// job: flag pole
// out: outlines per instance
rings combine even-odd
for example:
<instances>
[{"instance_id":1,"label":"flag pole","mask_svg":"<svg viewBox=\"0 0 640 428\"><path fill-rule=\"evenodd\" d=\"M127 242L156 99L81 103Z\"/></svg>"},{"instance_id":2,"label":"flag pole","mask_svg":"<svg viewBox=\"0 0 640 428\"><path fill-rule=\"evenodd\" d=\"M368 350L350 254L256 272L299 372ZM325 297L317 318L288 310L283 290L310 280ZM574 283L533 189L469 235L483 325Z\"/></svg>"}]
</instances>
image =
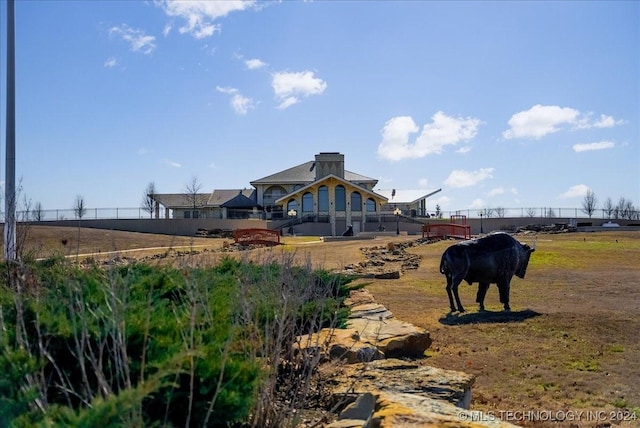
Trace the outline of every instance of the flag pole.
<instances>
[{"instance_id":1,"label":"flag pole","mask_svg":"<svg viewBox=\"0 0 640 428\"><path fill-rule=\"evenodd\" d=\"M15 183L15 43L14 0L7 0L7 54L6 121L6 150L5 193L5 213L4 236L4 257L7 262L16 261L17 257L16 246L16 206Z\"/></svg>"}]
</instances>

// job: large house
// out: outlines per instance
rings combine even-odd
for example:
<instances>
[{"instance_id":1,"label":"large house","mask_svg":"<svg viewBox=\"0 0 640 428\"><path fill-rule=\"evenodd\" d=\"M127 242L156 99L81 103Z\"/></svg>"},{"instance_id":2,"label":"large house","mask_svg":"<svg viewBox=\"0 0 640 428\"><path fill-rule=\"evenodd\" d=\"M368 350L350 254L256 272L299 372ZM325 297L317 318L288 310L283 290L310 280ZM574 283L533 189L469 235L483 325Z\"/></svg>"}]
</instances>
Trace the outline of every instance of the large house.
<instances>
[{"instance_id":1,"label":"large house","mask_svg":"<svg viewBox=\"0 0 640 428\"><path fill-rule=\"evenodd\" d=\"M171 211L174 218L257 219L268 220L294 220L330 223L334 232L346 226L352 226L354 233L366 230L373 230L378 223L383 212L401 212L405 215L419 215L425 212L425 199L433 193L411 201L402 201L398 198L390 205L388 197L373 190L379 180L345 170L343 154L336 152L323 152L316 155L313 160L250 182L252 189L216 190L210 193L183 194L158 194L152 195L156 203L156 217L159 217L160 206L164 207L165 217L169 219ZM368 227L364 226L368 223L374 223Z\"/></svg>"}]
</instances>

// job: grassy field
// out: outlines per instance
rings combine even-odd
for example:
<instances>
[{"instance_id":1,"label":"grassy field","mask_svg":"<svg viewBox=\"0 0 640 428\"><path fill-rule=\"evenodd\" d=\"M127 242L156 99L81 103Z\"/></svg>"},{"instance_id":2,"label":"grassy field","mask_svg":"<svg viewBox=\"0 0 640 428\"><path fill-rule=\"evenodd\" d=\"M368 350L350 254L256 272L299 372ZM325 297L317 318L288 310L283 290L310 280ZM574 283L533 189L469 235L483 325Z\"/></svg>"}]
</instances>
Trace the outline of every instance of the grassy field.
<instances>
[{"instance_id":1,"label":"grassy field","mask_svg":"<svg viewBox=\"0 0 640 428\"><path fill-rule=\"evenodd\" d=\"M633 413L640 418L640 291L640 232L605 231L596 233L539 234L525 279L513 278L511 290L511 313L503 313L495 286L490 287L485 304L488 311L480 314L474 301L477 285L460 284L460 296L468 312L460 315L449 315L444 276L438 271L441 254L453 241L411 247L408 251L421 256L420 269L406 272L399 280L363 280L379 302L385 305L397 318L430 330L434 345L427 351L428 363L441 368L465 371L477 375L471 408L488 412L521 426L557 427L632 426L640 426ZM113 251L127 251L128 257L141 257L156 253L176 252L180 248L194 250L188 260L199 263L214 263L225 254L219 251L231 240L165 236L85 229L31 227L24 246L38 258L60 253L70 257L91 253L113 258ZM284 245L272 249L243 252L241 257L266 257L282 251L293 253L301 263L311 262L316 267L336 269L365 259L359 248L383 245L389 242L417 240L417 237L382 237L372 241L323 242L315 237L283 238ZM533 245L534 235L519 235L519 240Z\"/></svg>"}]
</instances>

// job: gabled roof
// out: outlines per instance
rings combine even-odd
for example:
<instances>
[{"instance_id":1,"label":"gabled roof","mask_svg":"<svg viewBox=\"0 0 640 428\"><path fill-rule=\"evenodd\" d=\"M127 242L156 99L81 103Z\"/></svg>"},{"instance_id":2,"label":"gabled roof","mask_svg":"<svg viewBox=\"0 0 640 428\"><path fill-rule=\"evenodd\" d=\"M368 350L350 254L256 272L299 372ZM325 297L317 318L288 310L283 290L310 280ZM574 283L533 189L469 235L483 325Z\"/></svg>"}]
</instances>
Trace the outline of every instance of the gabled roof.
<instances>
[{"instance_id":1,"label":"gabled roof","mask_svg":"<svg viewBox=\"0 0 640 428\"><path fill-rule=\"evenodd\" d=\"M221 206L227 203L241 195L245 198L252 200L253 205L250 206L256 206L256 202L257 198L255 189L248 189L228 189L214 190L209 198L208 205L213 206Z\"/></svg>"},{"instance_id":2,"label":"gabled roof","mask_svg":"<svg viewBox=\"0 0 640 428\"><path fill-rule=\"evenodd\" d=\"M386 203L387 199L386 197L362 187L357 185L357 184L332 174L330 174L317 181L308 184L280 198L275 201L276 204L283 204L292 197L297 194L301 194L305 193L308 189L322 185L322 183L333 180L340 182L346 186L358 189L358 191L375 199L382 201Z\"/></svg>"},{"instance_id":3,"label":"gabled roof","mask_svg":"<svg viewBox=\"0 0 640 428\"><path fill-rule=\"evenodd\" d=\"M238 193L235 197L227 201L220 205L221 207L228 208L247 208L260 207L254 199L248 197L241 193Z\"/></svg>"},{"instance_id":4,"label":"gabled roof","mask_svg":"<svg viewBox=\"0 0 640 428\"><path fill-rule=\"evenodd\" d=\"M185 193L180 193L178 194L154 194L153 199L162 205L168 208L190 208L194 206L193 196ZM206 205L210 197L211 193L195 194L196 200L195 205L199 207Z\"/></svg>"},{"instance_id":5,"label":"gabled roof","mask_svg":"<svg viewBox=\"0 0 640 428\"><path fill-rule=\"evenodd\" d=\"M250 182L251 186L256 186L256 184L270 184L293 183L310 183L315 181L315 174L314 167L315 161L310 161L299 165L265 177ZM367 183L371 182L375 184L379 180L344 170L345 180L355 183Z\"/></svg>"},{"instance_id":6,"label":"gabled roof","mask_svg":"<svg viewBox=\"0 0 640 428\"><path fill-rule=\"evenodd\" d=\"M241 195L245 198L253 201L251 207L256 206L256 193L255 189L224 189L220 190L215 190L210 193L196 194L196 207L218 207L233 199ZM157 194L153 195L155 200L162 205L168 208L190 208L194 206L193 199L193 195L182 193L177 194Z\"/></svg>"}]
</instances>

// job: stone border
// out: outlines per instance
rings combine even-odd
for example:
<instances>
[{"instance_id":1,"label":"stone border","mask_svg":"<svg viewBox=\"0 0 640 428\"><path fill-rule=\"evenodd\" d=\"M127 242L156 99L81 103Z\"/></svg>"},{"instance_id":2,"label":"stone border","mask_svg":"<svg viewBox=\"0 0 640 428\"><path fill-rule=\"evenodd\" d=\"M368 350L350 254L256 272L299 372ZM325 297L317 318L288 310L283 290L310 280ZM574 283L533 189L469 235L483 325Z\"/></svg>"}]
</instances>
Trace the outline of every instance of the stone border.
<instances>
[{"instance_id":1,"label":"stone border","mask_svg":"<svg viewBox=\"0 0 640 428\"><path fill-rule=\"evenodd\" d=\"M345 401L350 402L339 414L337 420L327 425L327 428L378 427L416 427L450 425L460 427L514 427L515 425L500 421L491 416L469 409L475 376L461 372L440 369L424 364L424 352L431 344L431 338L427 331L396 319L386 307L377 303L368 289L352 290L345 304L351 309L346 329L324 330L325 337L320 339L321 330L315 340L307 336L306 343L325 343L325 351L331 359L339 359L346 363L337 374L331 377L332 393L335 402Z\"/></svg>"}]
</instances>

